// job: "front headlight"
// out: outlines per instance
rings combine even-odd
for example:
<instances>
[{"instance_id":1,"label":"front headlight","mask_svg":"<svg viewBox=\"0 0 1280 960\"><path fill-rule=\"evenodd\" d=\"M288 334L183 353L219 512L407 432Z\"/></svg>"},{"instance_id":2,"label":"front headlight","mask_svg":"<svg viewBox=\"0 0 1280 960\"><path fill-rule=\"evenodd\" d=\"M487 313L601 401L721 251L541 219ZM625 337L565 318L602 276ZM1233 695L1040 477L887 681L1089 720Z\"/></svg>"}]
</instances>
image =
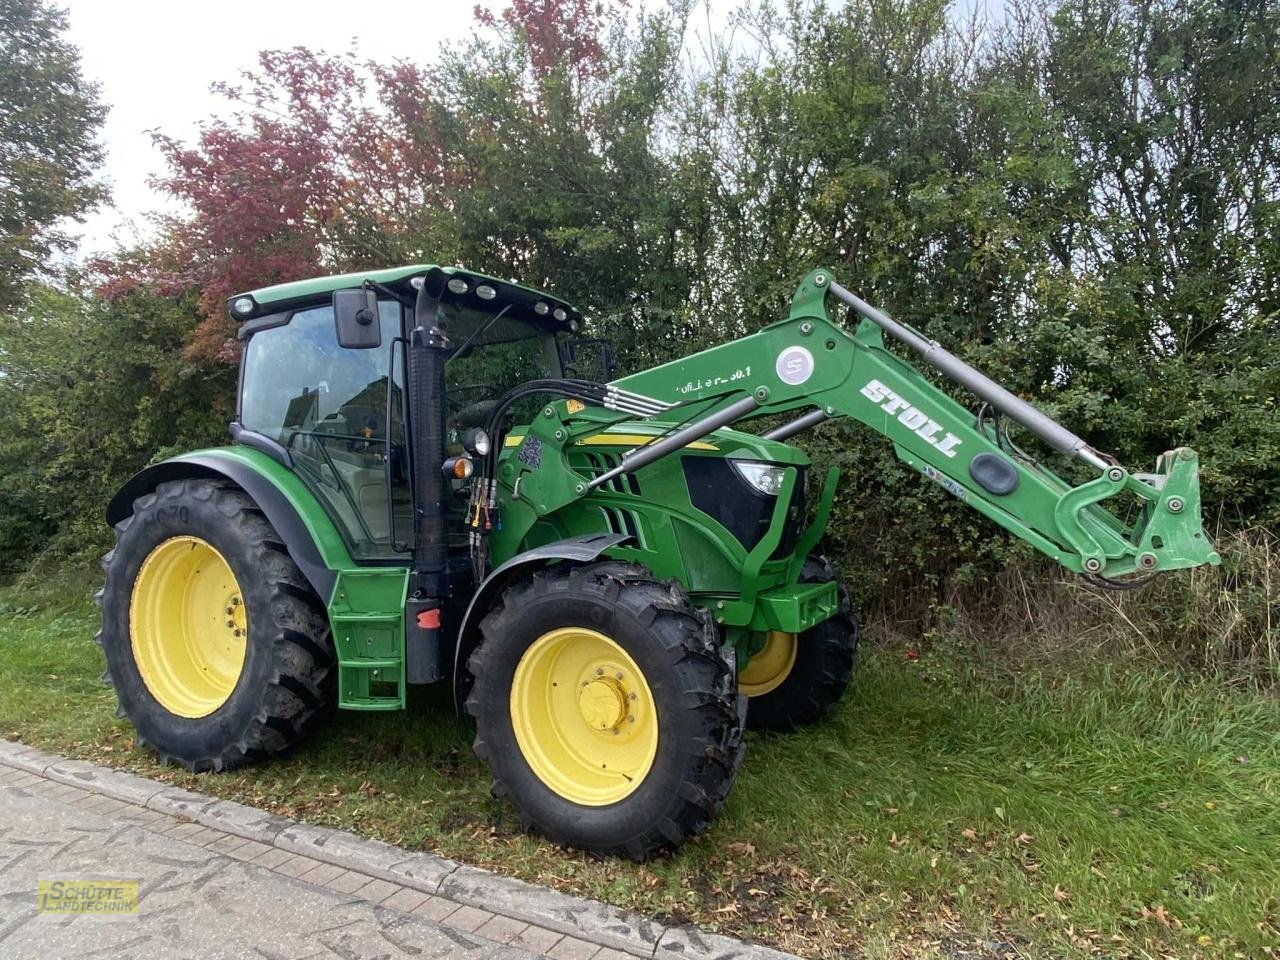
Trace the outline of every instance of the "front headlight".
<instances>
[{"instance_id":1,"label":"front headlight","mask_svg":"<svg viewBox=\"0 0 1280 960\"><path fill-rule=\"evenodd\" d=\"M737 460L730 459L730 463L734 466L740 476L757 491L766 496L776 497L780 491L785 475L786 466L761 462Z\"/></svg>"}]
</instances>

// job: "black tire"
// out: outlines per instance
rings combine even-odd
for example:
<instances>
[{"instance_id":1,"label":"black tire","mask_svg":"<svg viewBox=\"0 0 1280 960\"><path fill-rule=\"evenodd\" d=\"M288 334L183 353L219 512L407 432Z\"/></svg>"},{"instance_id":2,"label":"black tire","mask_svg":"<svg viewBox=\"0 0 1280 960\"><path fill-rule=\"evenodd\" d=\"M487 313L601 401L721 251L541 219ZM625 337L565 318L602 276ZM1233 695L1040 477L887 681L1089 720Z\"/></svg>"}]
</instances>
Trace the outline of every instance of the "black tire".
<instances>
[{"instance_id":1,"label":"black tire","mask_svg":"<svg viewBox=\"0 0 1280 960\"><path fill-rule=\"evenodd\" d=\"M827 716L842 697L849 684L856 664L858 645L858 621L852 612L848 592L842 583L840 587L840 611L835 615L797 637L795 662L783 682L770 692L749 699L747 725L750 730L771 732L784 732L819 722ZM837 578L831 564L823 557L811 557L806 559L800 578L802 582L829 582Z\"/></svg>"},{"instance_id":2,"label":"black tire","mask_svg":"<svg viewBox=\"0 0 1280 960\"><path fill-rule=\"evenodd\" d=\"M289 555L283 542L251 498L228 480L189 479L165 483L134 501L132 515L115 525L116 546L102 559L107 578L99 597L103 626L97 637L107 659L105 678L117 693L118 716L130 719L140 745L151 747L162 761L175 763L192 771L225 770L290 749L335 704L334 652L325 608ZM244 663L234 688L224 703L206 716L191 718L172 713L158 701L143 679L133 652L130 618L134 585L144 561L158 546L175 537L197 537L221 553L236 578L247 616Z\"/></svg>"},{"instance_id":3,"label":"black tire","mask_svg":"<svg viewBox=\"0 0 1280 960\"><path fill-rule=\"evenodd\" d=\"M483 640L468 662L475 681L464 708L476 721L475 753L491 768L493 795L513 803L526 829L535 830L556 843L602 855L625 855L641 861L663 847L675 847L704 830L722 807L740 767L744 751L742 735L746 704L736 690L736 670L724 656L710 619L693 609L679 584L657 582L644 567L613 562L549 568L508 588L480 625ZM638 666L651 691L659 732L657 753L648 774L627 797L604 806L577 804L551 789L532 769L517 742L512 719L511 692L517 665L534 641L553 630L576 626L603 632L623 648Z\"/></svg>"}]
</instances>

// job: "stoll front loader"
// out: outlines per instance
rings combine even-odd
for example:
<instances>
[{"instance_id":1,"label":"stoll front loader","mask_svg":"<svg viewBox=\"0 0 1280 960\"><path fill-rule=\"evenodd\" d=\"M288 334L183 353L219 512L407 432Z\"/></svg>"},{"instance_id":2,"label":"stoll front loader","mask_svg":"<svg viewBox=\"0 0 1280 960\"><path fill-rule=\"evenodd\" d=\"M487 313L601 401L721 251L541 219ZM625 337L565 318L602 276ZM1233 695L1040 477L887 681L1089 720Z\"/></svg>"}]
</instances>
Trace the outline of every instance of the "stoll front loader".
<instances>
[{"instance_id":1,"label":"stoll front loader","mask_svg":"<svg viewBox=\"0 0 1280 960\"><path fill-rule=\"evenodd\" d=\"M526 825L565 845L641 858L700 832L723 804L743 757L742 728L785 729L819 720L845 691L856 658L856 624L830 566L815 553L831 507L838 470L818 470L786 439L829 418L852 417L889 439L900 459L1065 567L1102 584L1130 583L1161 572L1219 561L1202 528L1196 455L1186 447L1163 454L1153 474L1134 474L920 334L861 301L821 269L800 284L786 318L739 340L606 384L571 376L583 352L608 346L577 338L579 312L549 294L465 270L421 265L272 286L228 301L243 347L234 444L168 459L135 475L108 505L118 543L107 557L101 640L122 713L159 756L194 770L221 770L291 748L331 706L360 711L403 710L410 685L447 681L476 724L475 750ZM1087 465L1093 478L1072 486L1009 441L1003 417ZM886 333L980 398L975 416L885 346ZM861 320L852 332L829 316L828 305L846 304ZM784 425L759 435L743 430L756 417L785 414ZM1107 507L1123 501L1131 523Z\"/></svg>"}]
</instances>

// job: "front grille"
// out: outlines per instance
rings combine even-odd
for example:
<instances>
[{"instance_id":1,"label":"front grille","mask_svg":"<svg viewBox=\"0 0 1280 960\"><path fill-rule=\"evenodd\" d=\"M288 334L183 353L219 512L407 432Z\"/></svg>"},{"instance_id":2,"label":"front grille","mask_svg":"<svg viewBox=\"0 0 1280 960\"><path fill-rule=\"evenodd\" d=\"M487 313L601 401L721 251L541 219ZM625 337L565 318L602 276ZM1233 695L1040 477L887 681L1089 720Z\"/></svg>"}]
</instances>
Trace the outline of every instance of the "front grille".
<instances>
[{"instance_id":1,"label":"front grille","mask_svg":"<svg viewBox=\"0 0 1280 960\"><path fill-rule=\"evenodd\" d=\"M682 465L693 506L713 518L732 533L747 550L754 548L766 533L772 518L776 498L760 493L743 478L726 458L713 456L684 456ZM804 517L805 491L805 471L803 467L793 467L799 471L781 541L771 560L789 555L794 548Z\"/></svg>"}]
</instances>

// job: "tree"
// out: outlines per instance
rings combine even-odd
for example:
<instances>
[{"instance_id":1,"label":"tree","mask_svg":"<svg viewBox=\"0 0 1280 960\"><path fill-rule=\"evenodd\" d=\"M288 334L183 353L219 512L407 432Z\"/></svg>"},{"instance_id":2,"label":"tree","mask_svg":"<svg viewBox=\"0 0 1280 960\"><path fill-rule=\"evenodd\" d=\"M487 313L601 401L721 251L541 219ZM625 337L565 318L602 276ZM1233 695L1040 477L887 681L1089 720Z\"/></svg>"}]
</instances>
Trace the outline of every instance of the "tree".
<instances>
[{"instance_id":1,"label":"tree","mask_svg":"<svg viewBox=\"0 0 1280 960\"><path fill-rule=\"evenodd\" d=\"M105 188L92 178L104 155L95 138L107 112L99 101L97 86L81 77L78 50L63 39L68 15L40 0L0 0L0 310L15 304L22 282L43 270L50 254L71 244L60 225L67 218L81 215L106 198Z\"/></svg>"},{"instance_id":2,"label":"tree","mask_svg":"<svg viewBox=\"0 0 1280 960\"><path fill-rule=\"evenodd\" d=\"M1280 9L1274 2L1011 0L1003 17L985 26L962 24L943 0L744 3L730 37L690 37L690 0L670 0L653 10L586 0L514 0L430 64L374 63L299 49L263 53L254 73L220 89L233 105L188 145L161 138L170 167L157 185L185 202L156 244L107 269L109 297L160 296L198 305L203 318L186 344L192 364L237 355L224 298L266 283L394 263L458 263L552 289L583 308L595 334L616 339L623 373L753 331L783 314L797 278L820 265L1138 469L1176 442L1201 451L1207 514L1240 524L1280 517L1280 359L1273 347L1280 331ZM832 545L854 568L945 583L962 563L995 570L1009 543L969 509L915 478L886 445L852 425L832 425L803 438L817 462L841 465L856 496L837 501Z\"/></svg>"}]
</instances>

